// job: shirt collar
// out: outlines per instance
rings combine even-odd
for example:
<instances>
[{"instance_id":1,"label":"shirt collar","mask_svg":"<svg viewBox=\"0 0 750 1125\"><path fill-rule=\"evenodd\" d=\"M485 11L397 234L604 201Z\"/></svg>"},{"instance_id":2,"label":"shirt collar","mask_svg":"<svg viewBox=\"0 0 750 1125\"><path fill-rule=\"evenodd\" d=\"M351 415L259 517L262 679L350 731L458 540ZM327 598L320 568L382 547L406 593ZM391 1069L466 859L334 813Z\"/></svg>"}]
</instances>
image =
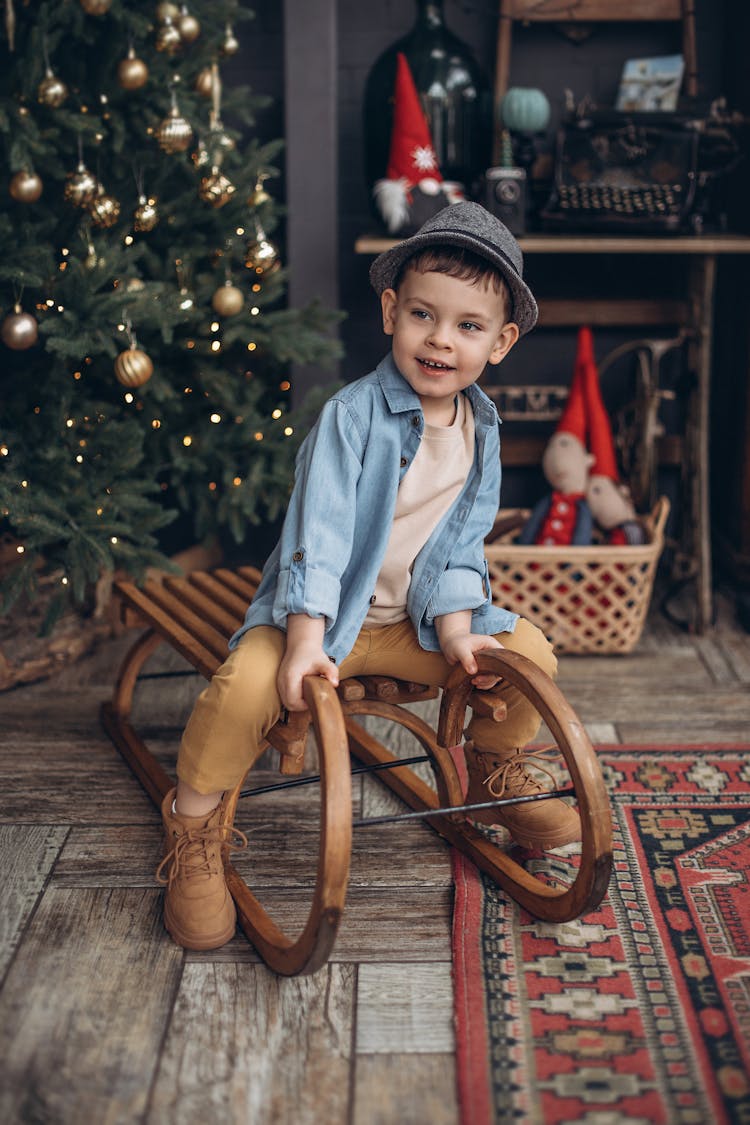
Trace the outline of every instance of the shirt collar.
<instances>
[{"instance_id":1,"label":"shirt collar","mask_svg":"<svg viewBox=\"0 0 750 1125\"><path fill-rule=\"evenodd\" d=\"M377 365L376 372L385 400L391 413L399 413L416 410L422 411L419 398L397 368L391 352ZM475 419L480 419L486 424L496 424L500 421L494 404L476 384L472 384L464 390L471 404Z\"/></svg>"}]
</instances>

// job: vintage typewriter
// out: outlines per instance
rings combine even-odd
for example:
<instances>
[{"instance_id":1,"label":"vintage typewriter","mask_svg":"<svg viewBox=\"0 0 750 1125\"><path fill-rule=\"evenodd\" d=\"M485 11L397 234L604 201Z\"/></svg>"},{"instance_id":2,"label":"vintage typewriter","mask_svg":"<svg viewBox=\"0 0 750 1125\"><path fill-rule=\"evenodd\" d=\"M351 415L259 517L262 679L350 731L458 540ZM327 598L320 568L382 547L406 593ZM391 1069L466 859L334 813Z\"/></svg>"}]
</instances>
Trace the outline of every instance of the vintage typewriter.
<instances>
[{"instance_id":1,"label":"vintage typewriter","mask_svg":"<svg viewBox=\"0 0 750 1125\"><path fill-rule=\"evenodd\" d=\"M563 124L559 130L553 192L539 215L545 228L587 231L677 232L690 230L696 198L699 133L692 123L675 120L673 114L664 122L666 115L646 114L613 114L574 120Z\"/></svg>"}]
</instances>

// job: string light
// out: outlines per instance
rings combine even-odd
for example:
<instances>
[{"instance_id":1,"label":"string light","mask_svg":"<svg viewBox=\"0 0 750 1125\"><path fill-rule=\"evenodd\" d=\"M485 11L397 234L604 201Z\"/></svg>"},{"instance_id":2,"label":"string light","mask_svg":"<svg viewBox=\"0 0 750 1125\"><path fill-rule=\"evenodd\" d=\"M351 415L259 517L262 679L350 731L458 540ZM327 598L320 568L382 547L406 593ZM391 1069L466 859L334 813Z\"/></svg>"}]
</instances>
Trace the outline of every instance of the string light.
<instances>
[{"instance_id":1,"label":"string light","mask_svg":"<svg viewBox=\"0 0 750 1125\"><path fill-rule=\"evenodd\" d=\"M75 423L74 419L70 418L69 417L66 421L66 425L69 429L73 427Z\"/></svg>"},{"instance_id":2,"label":"string light","mask_svg":"<svg viewBox=\"0 0 750 1125\"><path fill-rule=\"evenodd\" d=\"M114 536L112 536L110 540L110 541L113 545L117 545L118 541L118 537Z\"/></svg>"},{"instance_id":3,"label":"string light","mask_svg":"<svg viewBox=\"0 0 750 1125\"><path fill-rule=\"evenodd\" d=\"M134 402L134 396L131 392L127 392L124 396L125 402L129 404Z\"/></svg>"},{"instance_id":4,"label":"string light","mask_svg":"<svg viewBox=\"0 0 750 1125\"><path fill-rule=\"evenodd\" d=\"M83 463L84 457L80 454L75 457L76 462L80 464Z\"/></svg>"},{"instance_id":5,"label":"string light","mask_svg":"<svg viewBox=\"0 0 750 1125\"><path fill-rule=\"evenodd\" d=\"M214 352L218 352L221 348L221 343L218 339L211 342L210 348Z\"/></svg>"},{"instance_id":6,"label":"string light","mask_svg":"<svg viewBox=\"0 0 750 1125\"><path fill-rule=\"evenodd\" d=\"M250 314L254 316L259 315L260 311L259 307L255 306L250 309Z\"/></svg>"},{"instance_id":7,"label":"string light","mask_svg":"<svg viewBox=\"0 0 750 1125\"><path fill-rule=\"evenodd\" d=\"M61 584L63 585L67 585L68 583L68 578L64 575L61 579Z\"/></svg>"},{"instance_id":8,"label":"string light","mask_svg":"<svg viewBox=\"0 0 750 1125\"><path fill-rule=\"evenodd\" d=\"M125 245L129 246L133 244L134 238L132 234L127 234L124 238Z\"/></svg>"},{"instance_id":9,"label":"string light","mask_svg":"<svg viewBox=\"0 0 750 1125\"><path fill-rule=\"evenodd\" d=\"M254 435L254 440L259 441L263 440L263 433L259 431L257 431Z\"/></svg>"},{"instance_id":10,"label":"string light","mask_svg":"<svg viewBox=\"0 0 750 1125\"><path fill-rule=\"evenodd\" d=\"M0 448L0 455L4 456L8 456L10 451L7 445L3 444Z\"/></svg>"},{"instance_id":11,"label":"string light","mask_svg":"<svg viewBox=\"0 0 750 1125\"><path fill-rule=\"evenodd\" d=\"M157 429L161 428L161 421L158 419L153 419L151 423L152 428Z\"/></svg>"},{"instance_id":12,"label":"string light","mask_svg":"<svg viewBox=\"0 0 750 1125\"><path fill-rule=\"evenodd\" d=\"M221 423L221 415L217 413L212 413L210 416L210 421L215 424Z\"/></svg>"},{"instance_id":13,"label":"string light","mask_svg":"<svg viewBox=\"0 0 750 1125\"><path fill-rule=\"evenodd\" d=\"M182 440L183 440L183 444L185 447L189 447L192 443L192 438L189 436L184 436Z\"/></svg>"},{"instance_id":14,"label":"string light","mask_svg":"<svg viewBox=\"0 0 750 1125\"><path fill-rule=\"evenodd\" d=\"M282 416L282 412L281 410L277 408L272 413L272 417L273 419L277 419L281 417Z\"/></svg>"},{"instance_id":15,"label":"string light","mask_svg":"<svg viewBox=\"0 0 750 1125\"><path fill-rule=\"evenodd\" d=\"M247 345L247 350L252 352L252 351L256 350L257 345L253 342L249 342Z\"/></svg>"},{"instance_id":16,"label":"string light","mask_svg":"<svg viewBox=\"0 0 750 1125\"><path fill-rule=\"evenodd\" d=\"M289 426L284 429L284 435L287 436L291 436L294 432L293 427Z\"/></svg>"},{"instance_id":17,"label":"string light","mask_svg":"<svg viewBox=\"0 0 750 1125\"><path fill-rule=\"evenodd\" d=\"M25 552L25 547L22 545L18 545L16 548L17 553L22 554Z\"/></svg>"},{"instance_id":18,"label":"string light","mask_svg":"<svg viewBox=\"0 0 750 1125\"><path fill-rule=\"evenodd\" d=\"M239 486L242 482L242 478L236 476L233 480L233 484L235 487Z\"/></svg>"},{"instance_id":19,"label":"string light","mask_svg":"<svg viewBox=\"0 0 750 1125\"><path fill-rule=\"evenodd\" d=\"M214 320L211 324L211 331L215 332L219 330L220 326L219 322Z\"/></svg>"},{"instance_id":20,"label":"string light","mask_svg":"<svg viewBox=\"0 0 750 1125\"><path fill-rule=\"evenodd\" d=\"M285 391L289 391L291 386L290 382L287 380L285 380L280 383L280 390Z\"/></svg>"}]
</instances>

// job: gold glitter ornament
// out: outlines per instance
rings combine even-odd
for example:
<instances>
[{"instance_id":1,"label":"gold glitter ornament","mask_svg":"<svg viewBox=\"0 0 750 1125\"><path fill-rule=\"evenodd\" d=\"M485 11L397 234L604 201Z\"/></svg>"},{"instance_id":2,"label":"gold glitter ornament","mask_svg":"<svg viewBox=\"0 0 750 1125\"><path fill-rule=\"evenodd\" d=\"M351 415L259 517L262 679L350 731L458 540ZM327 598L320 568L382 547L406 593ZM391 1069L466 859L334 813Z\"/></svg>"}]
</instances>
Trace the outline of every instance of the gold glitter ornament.
<instances>
[{"instance_id":1,"label":"gold glitter ornament","mask_svg":"<svg viewBox=\"0 0 750 1125\"><path fill-rule=\"evenodd\" d=\"M28 170L21 170L12 176L9 186L9 194L16 202L29 203L36 202L41 196L43 189L42 179L35 173Z\"/></svg>"},{"instance_id":2,"label":"gold glitter ornament","mask_svg":"<svg viewBox=\"0 0 750 1125\"><path fill-rule=\"evenodd\" d=\"M213 294L211 303L214 310L219 316L228 317L236 315L244 308L244 296L241 290L227 280L224 285L220 286Z\"/></svg>"},{"instance_id":3,"label":"gold glitter ornament","mask_svg":"<svg viewBox=\"0 0 750 1125\"><path fill-rule=\"evenodd\" d=\"M198 74L195 80L194 87L195 91L202 96L207 98L212 96L213 90L213 75L211 67L204 67Z\"/></svg>"},{"instance_id":4,"label":"gold glitter ornament","mask_svg":"<svg viewBox=\"0 0 750 1125\"><path fill-rule=\"evenodd\" d=\"M81 7L88 15L99 16L106 14L111 7L112 0L80 0Z\"/></svg>"},{"instance_id":5,"label":"gold glitter ornament","mask_svg":"<svg viewBox=\"0 0 750 1125\"><path fill-rule=\"evenodd\" d=\"M156 199L140 195L139 202L134 214L134 230L141 232L147 232L152 230L156 225L159 219L159 215L156 206Z\"/></svg>"},{"instance_id":6,"label":"gold glitter ornament","mask_svg":"<svg viewBox=\"0 0 750 1125\"><path fill-rule=\"evenodd\" d=\"M24 312L20 303L16 302L13 313L7 315L0 326L0 337L5 345L12 350L20 351L29 349L37 342L38 334L38 325L36 319L30 314Z\"/></svg>"},{"instance_id":7,"label":"gold glitter ornament","mask_svg":"<svg viewBox=\"0 0 750 1125\"><path fill-rule=\"evenodd\" d=\"M184 151L190 146L193 136L193 131L189 122L182 116L175 101L168 116L161 122L156 131L156 138L163 151L172 154Z\"/></svg>"},{"instance_id":8,"label":"gold glitter ornament","mask_svg":"<svg viewBox=\"0 0 750 1125\"><path fill-rule=\"evenodd\" d=\"M156 17L159 22L165 22L169 20L174 20L180 15L180 10L177 4L169 2L160 2L156 8Z\"/></svg>"},{"instance_id":9,"label":"gold glitter ornament","mask_svg":"<svg viewBox=\"0 0 750 1125\"><path fill-rule=\"evenodd\" d=\"M148 79L149 73L148 67L145 62L136 56L134 48L131 46L128 51L127 57L119 63L117 70L118 83L122 89L130 91L138 89L144 86Z\"/></svg>"},{"instance_id":10,"label":"gold glitter ornament","mask_svg":"<svg viewBox=\"0 0 750 1125\"><path fill-rule=\"evenodd\" d=\"M245 266L260 275L273 272L281 266L278 257L278 250L271 241L267 239L263 231L259 228L256 240L247 244L245 256Z\"/></svg>"},{"instance_id":11,"label":"gold glitter ornament","mask_svg":"<svg viewBox=\"0 0 750 1125\"><path fill-rule=\"evenodd\" d=\"M116 378L121 384L129 388L139 387L143 385L151 378L154 369L152 360L146 353L135 347L131 346L116 357L114 367Z\"/></svg>"},{"instance_id":12,"label":"gold glitter ornament","mask_svg":"<svg viewBox=\"0 0 750 1125\"><path fill-rule=\"evenodd\" d=\"M88 208L92 221L96 226L107 229L113 226L119 218L121 207L120 202L114 197L109 195L103 190L89 203Z\"/></svg>"},{"instance_id":13,"label":"gold glitter ornament","mask_svg":"<svg viewBox=\"0 0 750 1125\"><path fill-rule=\"evenodd\" d=\"M237 187L220 171L218 166L214 165L209 175L202 178L199 185L198 194L201 199L216 208L224 206L235 192Z\"/></svg>"},{"instance_id":14,"label":"gold glitter ornament","mask_svg":"<svg viewBox=\"0 0 750 1125\"><path fill-rule=\"evenodd\" d=\"M178 16L175 20L178 31L182 39L186 43L192 43L199 37L201 30L201 26L198 20L194 16L190 14L186 6L183 6Z\"/></svg>"},{"instance_id":15,"label":"gold glitter ornament","mask_svg":"<svg viewBox=\"0 0 750 1125\"><path fill-rule=\"evenodd\" d=\"M68 96L68 89L65 83L53 73L51 68L47 67L45 77L37 87L37 96L40 103L50 108L58 108L64 103Z\"/></svg>"},{"instance_id":16,"label":"gold glitter ornament","mask_svg":"<svg viewBox=\"0 0 750 1125\"><path fill-rule=\"evenodd\" d=\"M64 189L64 199L78 207L85 207L94 199L99 188L98 182L81 160L78 165L76 172L71 174L67 177Z\"/></svg>"},{"instance_id":17,"label":"gold glitter ornament","mask_svg":"<svg viewBox=\"0 0 750 1125\"><path fill-rule=\"evenodd\" d=\"M236 54L239 49L240 44L235 35L232 26L227 23L225 37L221 47L221 51L223 55L228 57Z\"/></svg>"},{"instance_id":18,"label":"gold glitter ornament","mask_svg":"<svg viewBox=\"0 0 750 1125\"><path fill-rule=\"evenodd\" d=\"M178 30L170 18L157 30L155 44L158 51L171 55L175 54L182 48L182 40Z\"/></svg>"}]
</instances>

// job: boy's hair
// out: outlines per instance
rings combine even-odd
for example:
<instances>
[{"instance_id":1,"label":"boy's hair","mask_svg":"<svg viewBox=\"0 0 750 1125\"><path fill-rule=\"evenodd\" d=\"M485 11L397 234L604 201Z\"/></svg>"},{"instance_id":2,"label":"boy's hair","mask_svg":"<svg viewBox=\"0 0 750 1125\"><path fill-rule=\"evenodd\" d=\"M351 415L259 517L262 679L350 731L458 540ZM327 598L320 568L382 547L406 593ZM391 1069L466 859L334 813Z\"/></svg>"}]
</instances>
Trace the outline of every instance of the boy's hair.
<instances>
[{"instance_id":1,"label":"boy's hair","mask_svg":"<svg viewBox=\"0 0 750 1125\"><path fill-rule=\"evenodd\" d=\"M398 290L406 271L413 270L418 273L437 272L471 283L489 286L502 297L506 314L510 312L512 305L510 290L501 272L482 256L462 247L440 246L426 247L406 260L396 277L394 288Z\"/></svg>"}]
</instances>

